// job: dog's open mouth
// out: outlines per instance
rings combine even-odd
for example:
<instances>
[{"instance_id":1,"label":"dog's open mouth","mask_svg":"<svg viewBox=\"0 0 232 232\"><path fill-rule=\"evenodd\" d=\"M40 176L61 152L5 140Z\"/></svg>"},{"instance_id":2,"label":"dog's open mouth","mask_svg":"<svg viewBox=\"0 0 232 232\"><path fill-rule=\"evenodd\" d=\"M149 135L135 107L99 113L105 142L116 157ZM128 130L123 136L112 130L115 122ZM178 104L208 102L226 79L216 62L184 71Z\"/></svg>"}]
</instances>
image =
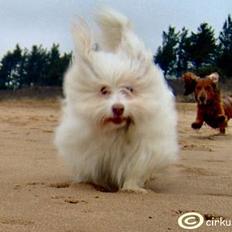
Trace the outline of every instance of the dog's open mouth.
<instances>
[{"instance_id":1,"label":"dog's open mouth","mask_svg":"<svg viewBox=\"0 0 232 232\"><path fill-rule=\"evenodd\" d=\"M105 125L107 123L112 123L117 125L124 124L122 123L130 124L131 120L130 117L125 117L113 116L115 117L110 117L105 119L104 121Z\"/></svg>"},{"instance_id":2,"label":"dog's open mouth","mask_svg":"<svg viewBox=\"0 0 232 232\"><path fill-rule=\"evenodd\" d=\"M106 119L105 122L105 123L110 122L118 125L122 123L127 121L129 119L125 117L110 117Z\"/></svg>"}]
</instances>

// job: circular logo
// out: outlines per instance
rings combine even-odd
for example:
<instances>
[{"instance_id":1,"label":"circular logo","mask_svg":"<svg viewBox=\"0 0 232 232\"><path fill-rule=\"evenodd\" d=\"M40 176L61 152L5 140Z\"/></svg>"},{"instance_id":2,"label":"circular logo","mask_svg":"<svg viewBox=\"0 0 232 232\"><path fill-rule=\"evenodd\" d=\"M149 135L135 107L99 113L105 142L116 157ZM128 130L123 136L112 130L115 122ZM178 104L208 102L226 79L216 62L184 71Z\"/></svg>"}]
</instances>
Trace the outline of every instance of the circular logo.
<instances>
[{"instance_id":1,"label":"circular logo","mask_svg":"<svg viewBox=\"0 0 232 232\"><path fill-rule=\"evenodd\" d=\"M181 228L190 230L192 229L196 229L200 227L204 222L204 218L201 214L194 212L190 212L186 213L182 215L178 218L178 224Z\"/></svg>"}]
</instances>

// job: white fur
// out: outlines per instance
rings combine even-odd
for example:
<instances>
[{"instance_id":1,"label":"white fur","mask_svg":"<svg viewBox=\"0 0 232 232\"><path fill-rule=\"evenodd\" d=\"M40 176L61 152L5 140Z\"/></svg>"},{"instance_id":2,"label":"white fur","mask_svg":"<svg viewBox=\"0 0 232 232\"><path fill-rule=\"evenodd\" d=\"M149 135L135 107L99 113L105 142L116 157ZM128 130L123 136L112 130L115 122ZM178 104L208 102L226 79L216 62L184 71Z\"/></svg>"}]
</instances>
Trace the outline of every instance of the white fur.
<instances>
[{"instance_id":1,"label":"white fur","mask_svg":"<svg viewBox=\"0 0 232 232\"><path fill-rule=\"evenodd\" d=\"M73 28L73 32L76 51L75 58L65 76L64 89L65 98L63 108L63 116L60 124L56 131L55 142L59 152L72 167L76 181L93 183L109 189L113 188L132 191L144 191L144 184L150 177L176 159L178 150L176 128L177 118L174 103L174 98L165 81L161 71L153 64L151 52L146 49L144 45L133 32L127 18L112 10L105 10L99 12L98 19L99 25L108 44L108 53L104 50L96 51L92 49L94 41L87 25L82 21ZM131 119L131 123L123 122L117 125L111 122L104 124L104 119L112 117L112 106L115 102L123 105L125 109L123 115ZM105 97L100 91L104 85L109 92ZM128 91L128 87L133 88L133 92Z\"/></svg>"}]
</instances>

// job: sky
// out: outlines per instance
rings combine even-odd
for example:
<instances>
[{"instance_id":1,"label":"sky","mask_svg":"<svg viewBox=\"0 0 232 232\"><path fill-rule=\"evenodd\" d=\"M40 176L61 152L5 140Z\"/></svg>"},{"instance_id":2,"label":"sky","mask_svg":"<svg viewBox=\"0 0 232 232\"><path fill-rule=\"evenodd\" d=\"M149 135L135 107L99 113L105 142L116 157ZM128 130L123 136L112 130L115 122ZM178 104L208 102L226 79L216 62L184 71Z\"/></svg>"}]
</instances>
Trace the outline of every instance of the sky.
<instances>
[{"instance_id":1,"label":"sky","mask_svg":"<svg viewBox=\"0 0 232 232\"><path fill-rule=\"evenodd\" d=\"M191 31L196 32L201 23L206 22L215 29L215 34L217 37L228 15L232 13L232 0L94 0L42 0L38 1L26 0L0 0L0 58L7 51L13 49L17 43L22 47L30 48L34 44L40 44L49 49L53 43L59 43L62 52L70 52L73 48L73 44L70 32L71 24L78 15L86 18L89 23L93 26L93 13L98 7L107 6L119 11L127 16L133 22L134 28L140 38L144 40L145 44L155 53L157 48L162 42L162 32L167 30L169 25L174 26L180 31L183 26Z\"/></svg>"}]
</instances>

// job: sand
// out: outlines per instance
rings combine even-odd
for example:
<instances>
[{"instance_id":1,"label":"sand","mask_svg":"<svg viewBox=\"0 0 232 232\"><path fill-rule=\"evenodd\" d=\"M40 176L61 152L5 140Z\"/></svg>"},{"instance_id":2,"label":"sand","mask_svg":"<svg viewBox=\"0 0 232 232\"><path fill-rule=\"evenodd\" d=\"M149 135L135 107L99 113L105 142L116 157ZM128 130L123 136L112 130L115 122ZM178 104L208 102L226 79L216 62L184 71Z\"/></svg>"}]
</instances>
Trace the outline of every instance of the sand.
<instances>
[{"instance_id":1,"label":"sand","mask_svg":"<svg viewBox=\"0 0 232 232\"><path fill-rule=\"evenodd\" d=\"M151 190L146 194L136 194L119 192L115 193L103 192L93 186L85 184L73 184L70 180L71 174L62 161L57 158L57 153L52 143L54 129L58 123L60 113L58 101L12 100L0 102L0 184L0 231L7 232L35 231L60 232L90 232L94 231L131 232L141 231L152 232L185 231L177 225L177 218L184 213L194 211L202 214L207 219L222 217L227 220L232 219L232 133L231 120L226 136L217 136L217 131L205 126L198 132L193 131L189 126L195 117L195 104L178 103L179 119L180 160L167 171L149 183ZM204 224L198 231L232 231L232 226L229 228L224 226L208 227Z\"/></svg>"}]
</instances>

